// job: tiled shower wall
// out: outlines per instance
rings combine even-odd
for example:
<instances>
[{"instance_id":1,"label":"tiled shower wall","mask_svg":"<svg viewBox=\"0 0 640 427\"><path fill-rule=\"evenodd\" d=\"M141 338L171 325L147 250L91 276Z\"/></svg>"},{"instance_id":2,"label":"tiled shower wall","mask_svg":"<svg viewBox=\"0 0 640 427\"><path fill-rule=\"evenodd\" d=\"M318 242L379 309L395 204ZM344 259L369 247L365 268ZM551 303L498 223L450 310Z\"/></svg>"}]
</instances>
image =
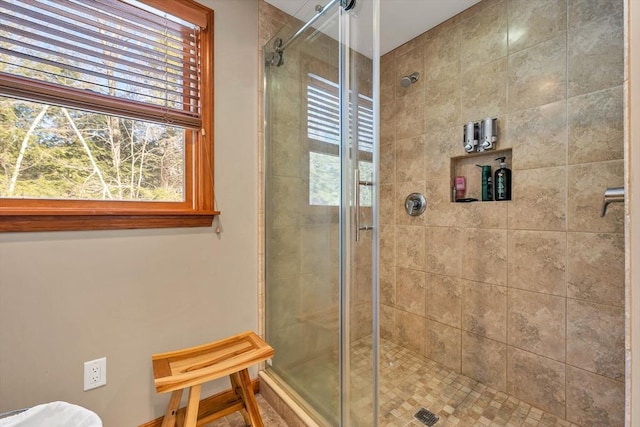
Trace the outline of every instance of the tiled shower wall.
<instances>
[{"instance_id":1,"label":"tiled shower wall","mask_svg":"<svg viewBox=\"0 0 640 427\"><path fill-rule=\"evenodd\" d=\"M604 189L623 185L623 0L486 0L385 55L381 61L381 231L381 329L383 337L395 341L453 369L580 425L624 426L624 230L622 205L612 205L605 218L599 217ZM513 200L505 202L451 203L451 158L466 156L462 144L463 123L498 116L499 130L498 149L512 149ZM411 217L404 212L403 200L411 192L425 193L429 206L423 216ZM406 89L400 86L400 77L418 71L421 79ZM469 192L479 193L480 182L467 181Z\"/></svg>"}]
</instances>

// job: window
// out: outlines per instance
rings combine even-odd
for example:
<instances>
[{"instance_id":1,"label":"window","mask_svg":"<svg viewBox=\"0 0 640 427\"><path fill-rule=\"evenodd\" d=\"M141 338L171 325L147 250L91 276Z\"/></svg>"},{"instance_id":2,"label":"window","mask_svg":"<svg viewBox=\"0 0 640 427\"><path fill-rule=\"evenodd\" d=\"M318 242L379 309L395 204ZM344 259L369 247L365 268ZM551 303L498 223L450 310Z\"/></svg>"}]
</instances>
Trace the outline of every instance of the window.
<instances>
[{"instance_id":1,"label":"window","mask_svg":"<svg viewBox=\"0 0 640 427\"><path fill-rule=\"evenodd\" d=\"M340 201L340 162L339 155L340 133L340 108L338 88L338 84L309 72L307 88L307 135L310 144L309 163L309 205L338 206ZM358 166L363 180L372 180L373 125L373 99L362 94L358 94L357 117L354 118L354 110L351 106L350 116L357 124ZM362 187L360 194L360 206L371 206L372 200L371 187Z\"/></svg>"},{"instance_id":2,"label":"window","mask_svg":"<svg viewBox=\"0 0 640 427\"><path fill-rule=\"evenodd\" d=\"M0 227L0 231L54 230L209 226L215 214L213 196L213 11L192 0L6 0L0 0Z\"/></svg>"}]
</instances>

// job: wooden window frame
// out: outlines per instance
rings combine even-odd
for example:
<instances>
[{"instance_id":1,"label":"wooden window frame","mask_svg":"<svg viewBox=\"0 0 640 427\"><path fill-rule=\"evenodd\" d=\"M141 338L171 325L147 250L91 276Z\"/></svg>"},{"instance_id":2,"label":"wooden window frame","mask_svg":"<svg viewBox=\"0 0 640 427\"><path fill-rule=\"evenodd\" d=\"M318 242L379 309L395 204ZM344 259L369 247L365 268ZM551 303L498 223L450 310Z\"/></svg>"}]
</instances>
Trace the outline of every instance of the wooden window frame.
<instances>
[{"instance_id":1,"label":"wooden window frame","mask_svg":"<svg viewBox=\"0 0 640 427\"><path fill-rule=\"evenodd\" d=\"M67 200L11 198L0 198L0 232L87 230L193 227L211 227L214 216L219 214L214 205L214 137L213 109L214 105L214 11L192 0L140 0L148 5L201 26L201 106L202 126L200 130L185 129L185 171L184 176L185 198L184 202L105 201Z\"/></svg>"}]
</instances>

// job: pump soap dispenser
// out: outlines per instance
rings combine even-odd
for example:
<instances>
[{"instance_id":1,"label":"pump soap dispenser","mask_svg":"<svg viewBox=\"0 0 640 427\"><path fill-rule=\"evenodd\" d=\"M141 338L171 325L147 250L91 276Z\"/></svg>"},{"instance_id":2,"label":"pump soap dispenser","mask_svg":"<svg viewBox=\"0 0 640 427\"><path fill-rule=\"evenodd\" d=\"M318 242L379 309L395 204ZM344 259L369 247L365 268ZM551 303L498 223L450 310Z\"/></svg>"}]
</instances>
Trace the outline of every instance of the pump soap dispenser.
<instances>
[{"instance_id":1,"label":"pump soap dispenser","mask_svg":"<svg viewBox=\"0 0 640 427\"><path fill-rule=\"evenodd\" d=\"M494 183L495 187L495 200L498 201L511 200L511 196L512 174L511 170L506 167L506 157L501 157L494 159L500 161L500 168L495 171Z\"/></svg>"}]
</instances>

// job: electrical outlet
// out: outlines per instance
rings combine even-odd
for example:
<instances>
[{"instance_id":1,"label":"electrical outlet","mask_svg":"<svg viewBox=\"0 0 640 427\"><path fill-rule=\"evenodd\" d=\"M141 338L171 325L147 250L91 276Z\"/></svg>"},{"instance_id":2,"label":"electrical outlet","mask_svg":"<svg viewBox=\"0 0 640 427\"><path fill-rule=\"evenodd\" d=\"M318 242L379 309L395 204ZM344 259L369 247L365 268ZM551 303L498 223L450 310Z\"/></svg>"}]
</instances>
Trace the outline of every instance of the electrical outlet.
<instances>
[{"instance_id":1,"label":"electrical outlet","mask_svg":"<svg viewBox=\"0 0 640 427\"><path fill-rule=\"evenodd\" d=\"M101 358L90 361L84 362L84 391L86 391L102 386L106 385L106 357Z\"/></svg>"}]
</instances>

